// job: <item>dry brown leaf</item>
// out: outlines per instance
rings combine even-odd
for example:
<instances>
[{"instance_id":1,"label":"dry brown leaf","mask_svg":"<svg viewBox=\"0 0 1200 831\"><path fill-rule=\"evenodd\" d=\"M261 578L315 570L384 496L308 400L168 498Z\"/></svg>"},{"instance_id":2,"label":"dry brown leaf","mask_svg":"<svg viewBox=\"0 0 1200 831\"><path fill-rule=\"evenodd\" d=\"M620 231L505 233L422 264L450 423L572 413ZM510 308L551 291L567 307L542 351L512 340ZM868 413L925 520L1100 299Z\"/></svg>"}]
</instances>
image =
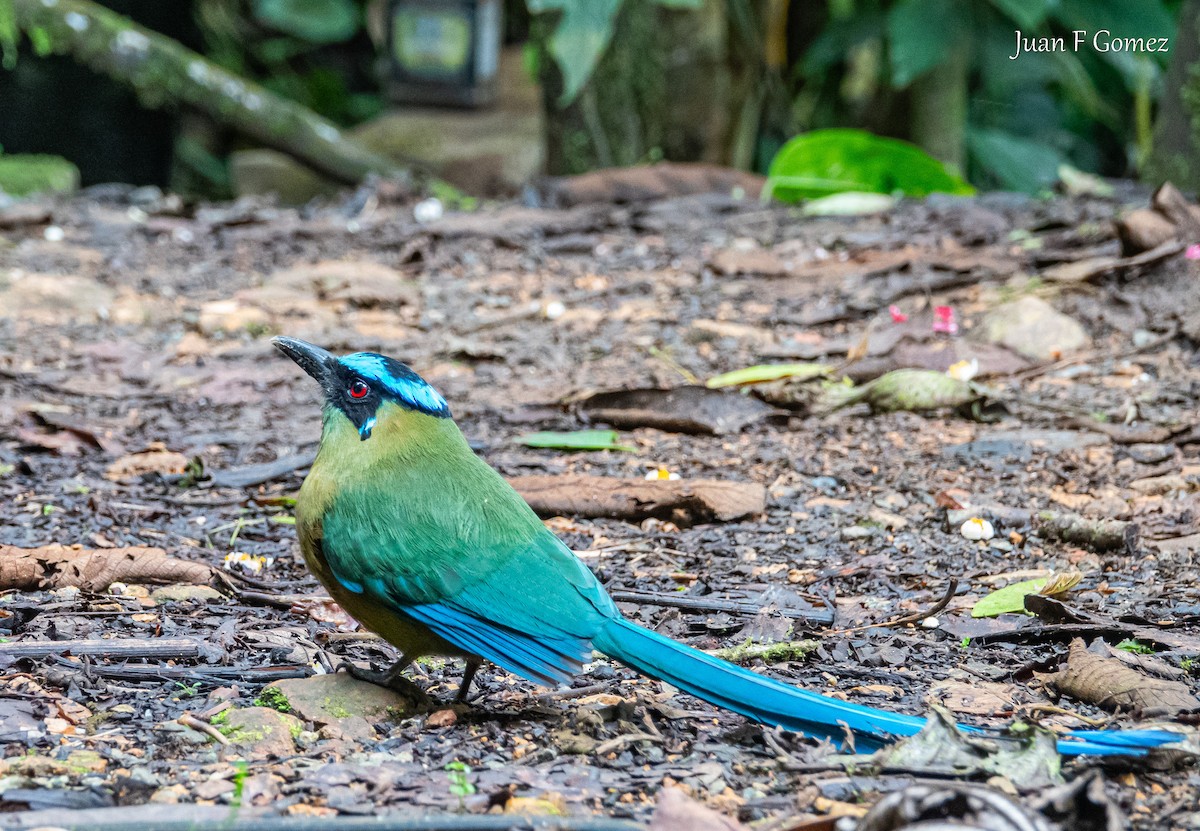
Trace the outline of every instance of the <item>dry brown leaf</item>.
<instances>
[{"instance_id":1,"label":"dry brown leaf","mask_svg":"<svg viewBox=\"0 0 1200 831\"><path fill-rule=\"evenodd\" d=\"M117 482L134 480L144 475L153 473L166 474L184 474L190 461L186 456L169 450L162 443L154 442L145 450L123 456L112 463L105 472L105 478Z\"/></svg>"},{"instance_id":2,"label":"dry brown leaf","mask_svg":"<svg viewBox=\"0 0 1200 831\"><path fill-rule=\"evenodd\" d=\"M74 586L87 591L102 591L115 582L140 582L205 584L213 578L213 570L207 565L172 558L159 548L139 547L104 549L87 549L57 545L28 549L0 545L0 589L14 589L28 591Z\"/></svg>"},{"instance_id":3,"label":"dry brown leaf","mask_svg":"<svg viewBox=\"0 0 1200 831\"><path fill-rule=\"evenodd\" d=\"M1078 585L1084 576L1076 570L1066 572L1057 572L1050 575L1045 584L1038 593L1047 596L1052 596L1064 593Z\"/></svg>"},{"instance_id":4,"label":"dry brown leaf","mask_svg":"<svg viewBox=\"0 0 1200 831\"><path fill-rule=\"evenodd\" d=\"M1200 709L1200 703L1185 683L1146 676L1114 658L1102 656L1088 650L1083 640L1077 638L1071 642L1066 665L1056 673L1045 676L1046 680L1068 696L1111 710L1134 711L1144 717L1171 717L1181 712Z\"/></svg>"},{"instance_id":5,"label":"dry brown leaf","mask_svg":"<svg viewBox=\"0 0 1200 831\"><path fill-rule=\"evenodd\" d=\"M655 811L650 823L650 831L741 831L745 828L735 820L718 813L687 796L681 789L673 787L665 787L659 793Z\"/></svg>"},{"instance_id":6,"label":"dry brown leaf","mask_svg":"<svg viewBox=\"0 0 1200 831\"><path fill-rule=\"evenodd\" d=\"M1011 714L1015 706L1012 687L1004 684L977 681L970 683L951 681L942 681L934 684L929 693L928 698L932 703L936 703L955 713L988 716L994 716Z\"/></svg>"}]
</instances>

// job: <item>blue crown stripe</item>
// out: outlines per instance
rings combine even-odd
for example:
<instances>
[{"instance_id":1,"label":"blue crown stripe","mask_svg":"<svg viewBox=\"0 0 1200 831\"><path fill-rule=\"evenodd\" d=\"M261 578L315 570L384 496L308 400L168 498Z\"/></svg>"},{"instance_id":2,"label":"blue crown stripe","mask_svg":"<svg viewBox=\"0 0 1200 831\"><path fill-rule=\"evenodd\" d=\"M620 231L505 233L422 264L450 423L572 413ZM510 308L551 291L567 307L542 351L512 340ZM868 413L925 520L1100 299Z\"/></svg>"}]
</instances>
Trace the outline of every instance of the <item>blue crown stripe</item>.
<instances>
[{"instance_id":1,"label":"blue crown stripe","mask_svg":"<svg viewBox=\"0 0 1200 831\"><path fill-rule=\"evenodd\" d=\"M363 352L349 355L339 359L343 366L374 385L382 394L395 400L403 406L432 416L449 417L450 413L447 402L437 391L409 367L383 355Z\"/></svg>"}]
</instances>

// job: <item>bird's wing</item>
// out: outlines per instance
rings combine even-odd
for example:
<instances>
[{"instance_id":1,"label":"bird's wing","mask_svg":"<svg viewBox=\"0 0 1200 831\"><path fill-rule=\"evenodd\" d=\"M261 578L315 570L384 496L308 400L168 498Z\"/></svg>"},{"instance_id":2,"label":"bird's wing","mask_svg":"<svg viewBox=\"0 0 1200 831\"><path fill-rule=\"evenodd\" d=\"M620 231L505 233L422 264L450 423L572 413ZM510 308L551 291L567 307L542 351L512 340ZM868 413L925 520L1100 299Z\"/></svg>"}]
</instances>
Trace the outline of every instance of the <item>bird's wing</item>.
<instances>
[{"instance_id":1,"label":"bird's wing","mask_svg":"<svg viewBox=\"0 0 1200 831\"><path fill-rule=\"evenodd\" d=\"M593 574L564 544L545 528L520 497L497 474L484 495L448 486L433 496L395 482L388 488L340 495L323 519L322 551L334 578L353 593L365 595L426 626L451 644L531 680L548 685L560 684L576 674L591 654L591 638L617 611Z\"/></svg>"}]
</instances>

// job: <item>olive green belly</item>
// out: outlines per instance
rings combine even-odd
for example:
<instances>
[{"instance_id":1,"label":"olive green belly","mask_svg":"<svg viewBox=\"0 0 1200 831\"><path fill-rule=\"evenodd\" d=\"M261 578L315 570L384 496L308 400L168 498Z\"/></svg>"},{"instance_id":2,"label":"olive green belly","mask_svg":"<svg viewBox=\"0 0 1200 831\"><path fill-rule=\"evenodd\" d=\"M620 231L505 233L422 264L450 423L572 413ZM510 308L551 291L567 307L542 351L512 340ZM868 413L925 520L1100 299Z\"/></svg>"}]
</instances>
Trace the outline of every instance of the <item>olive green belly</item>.
<instances>
[{"instance_id":1,"label":"olive green belly","mask_svg":"<svg viewBox=\"0 0 1200 831\"><path fill-rule=\"evenodd\" d=\"M334 577L321 557L314 555L319 546L301 545L307 565L341 607L367 629L375 633L394 646L406 657L412 659L428 655L468 658L469 654L439 636L423 624L405 617L364 595L351 592Z\"/></svg>"},{"instance_id":2,"label":"olive green belly","mask_svg":"<svg viewBox=\"0 0 1200 831\"><path fill-rule=\"evenodd\" d=\"M405 617L363 596L351 593L335 581L333 585L325 585L331 595L345 611L366 628L375 633L394 646L406 657L414 658L431 655L455 657L464 657L468 654L439 636L423 624Z\"/></svg>"}]
</instances>

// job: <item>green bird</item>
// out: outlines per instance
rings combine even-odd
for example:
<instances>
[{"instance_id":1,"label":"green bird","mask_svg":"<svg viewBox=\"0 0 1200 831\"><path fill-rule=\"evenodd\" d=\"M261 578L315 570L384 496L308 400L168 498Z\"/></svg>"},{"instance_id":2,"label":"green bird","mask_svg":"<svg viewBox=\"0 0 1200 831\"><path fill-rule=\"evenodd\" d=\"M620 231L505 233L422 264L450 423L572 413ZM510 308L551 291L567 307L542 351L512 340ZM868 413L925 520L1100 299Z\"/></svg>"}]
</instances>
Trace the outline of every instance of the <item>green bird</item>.
<instances>
[{"instance_id":1,"label":"green bird","mask_svg":"<svg viewBox=\"0 0 1200 831\"><path fill-rule=\"evenodd\" d=\"M643 674L758 722L840 742L853 733L857 750L876 748L894 737L916 734L925 720L837 700L777 681L706 654L626 620L592 572L540 520L517 492L470 448L442 396L406 365L374 352L339 356L295 338L279 337L272 342L319 383L325 399L320 449L298 497L296 523L301 549L308 566L346 612L400 650L401 657L379 680L392 681L417 657L432 655L465 658L466 672L457 697L464 699L483 660L546 687L564 684L581 671L595 649ZM1059 740L1060 751L1076 754L1134 753L1179 739L1169 731L1081 731Z\"/></svg>"}]
</instances>

